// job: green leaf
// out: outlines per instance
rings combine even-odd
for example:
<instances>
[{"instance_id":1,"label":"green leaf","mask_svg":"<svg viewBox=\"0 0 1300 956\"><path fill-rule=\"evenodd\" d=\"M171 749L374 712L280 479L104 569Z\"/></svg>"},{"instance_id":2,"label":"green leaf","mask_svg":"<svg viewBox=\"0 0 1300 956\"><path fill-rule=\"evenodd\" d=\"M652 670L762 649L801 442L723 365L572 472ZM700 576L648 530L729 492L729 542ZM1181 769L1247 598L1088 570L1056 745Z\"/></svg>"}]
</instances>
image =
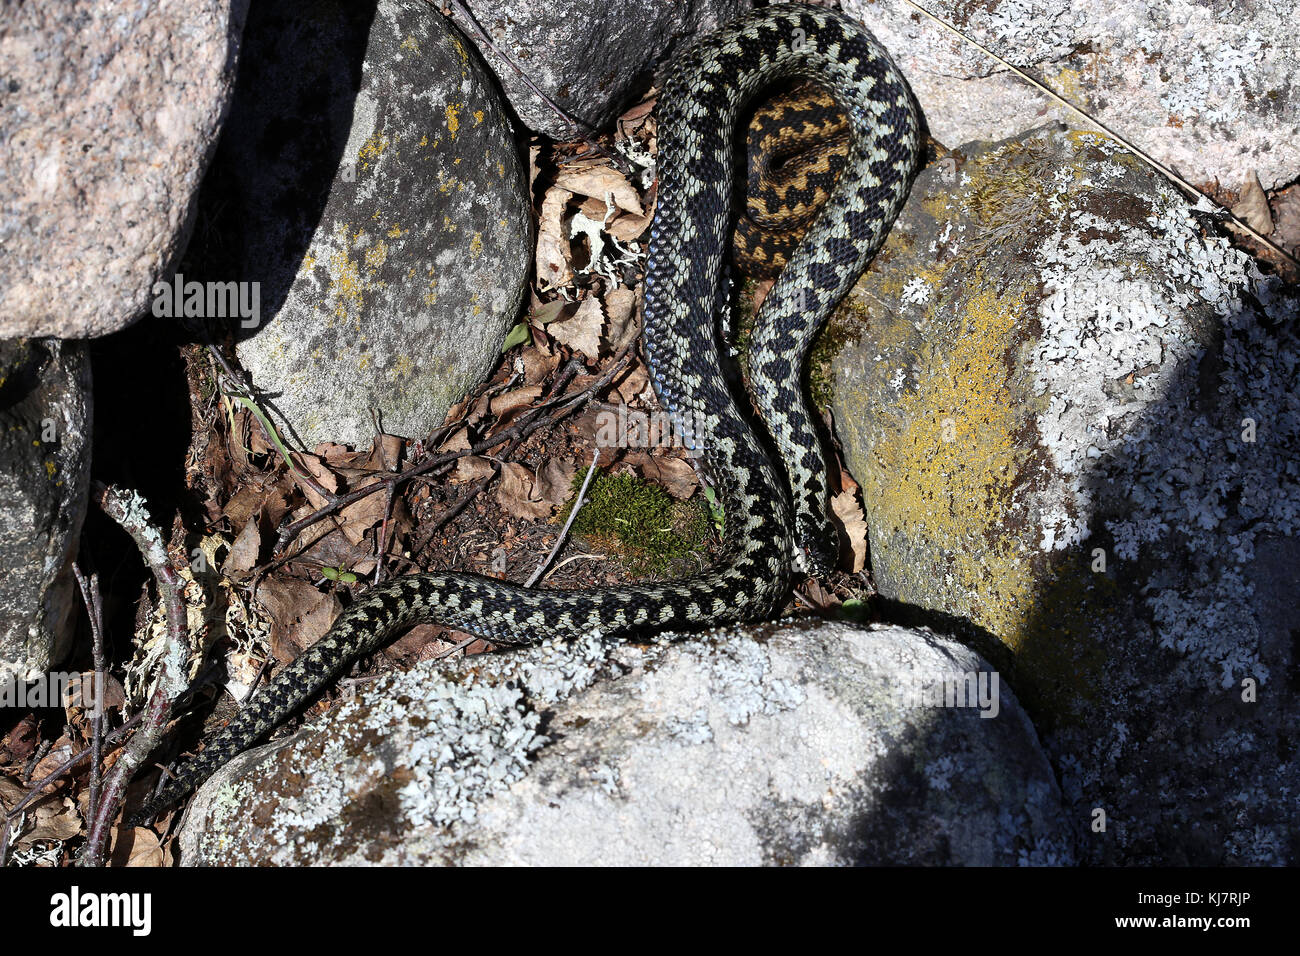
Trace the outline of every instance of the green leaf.
<instances>
[{"instance_id":1,"label":"green leaf","mask_svg":"<svg viewBox=\"0 0 1300 956\"><path fill-rule=\"evenodd\" d=\"M518 345L525 344L531 341L531 330L528 321L521 321L512 328L507 335L503 343L501 350L503 354Z\"/></svg>"},{"instance_id":2,"label":"green leaf","mask_svg":"<svg viewBox=\"0 0 1300 956\"><path fill-rule=\"evenodd\" d=\"M321 572L325 578L334 581L339 581L340 573L338 568L325 566L321 568Z\"/></svg>"}]
</instances>

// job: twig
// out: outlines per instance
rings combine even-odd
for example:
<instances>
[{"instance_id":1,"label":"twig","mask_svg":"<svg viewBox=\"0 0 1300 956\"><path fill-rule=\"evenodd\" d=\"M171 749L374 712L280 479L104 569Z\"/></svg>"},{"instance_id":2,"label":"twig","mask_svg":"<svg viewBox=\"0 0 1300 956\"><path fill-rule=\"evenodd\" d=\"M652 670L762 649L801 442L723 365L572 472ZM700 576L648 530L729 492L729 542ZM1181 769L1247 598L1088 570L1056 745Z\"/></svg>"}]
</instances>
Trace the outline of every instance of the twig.
<instances>
[{"instance_id":1,"label":"twig","mask_svg":"<svg viewBox=\"0 0 1300 956\"><path fill-rule=\"evenodd\" d=\"M92 573L88 579L74 563L73 571L85 604L92 634L92 654L94 667L93 704L91 719L92 741L88 807L94 808L98 805L101 785L103 700L105 664L103 650L102 617L102 602L97 573Z\"/></svg>"},{"instance_id":2,"label":"twig","mask_svg":"<svg viewBox=\"0 0 1300 956\"><path fill-rule=\"evenodd\" d=\"M1076 113L1088 122L1118 142L1140 160L1189 193L1206 200L1246 233L1300 268L1300 260L1242 220L1207 194L1183 178L1108 125L1090 114L1045 84L936 15L912 0L903 1L940 26L976 48L1052 99Z\"/></svg>"},{"instance_id":3,"label":"twig","mask_svg":"<svg viewBox=\"0 0 1300 956\"><path fill-rule=\"evenodd\" d=\"M526 582L524 587L533 587L541 577L556 556L566 540L571 526L581 508L585 503L585 495L597 467L600 451L599 445L594 450L592 460L575 501L557 539L547 557L536 569Z\"/></svg>"},{"instance_id":4,"label":"twig","mask_svg":"<svg viewBox=\"0 0 1300 956\"><path fill-rule=\"evenodd\" d=\"M492 472L480 480L474 487L470 489L453 505L445 511L427 528L422 531L420 537L410 551L413 558L417 556L428 544L432 539L433 535L461 512L473 500L486 489L489 484L499 475L501 466L499 462L491 461Z\"/></svg>"},{"instance_id":5,"label":"twig","mask_svg":"<svg viewBox=\"0 0 1300 956\"><path fill-rule=\"evenodd\" d=\"M555 397L522 414L516 423L466 450L443 453L395 474L385 475L358 489L327 499L326 503L311 514L288 525L280 532L274 551L281 554L291 541L306 528L345 507L377 491L400 484L469 455L479 455L505 442L526 437L539 428L556 424L574 411L582 402L606 386L625 365L635 343L629 343L610 364L600 377L575 394ZM542 416L543 412L558 404L558 409L552 415Z\"/></svg>"},{"instance_id":6,"label":"twig","mask_svg":"<svg viewBox=\"0 0 1300 956\"><path fill-rule=\"evenodd\" d=\"M179 578L169 558L161 535L151 523L143 500L136 492L126 492L94 482L92 486L92 499L132 537L154 576L167 623L164 649L152 692L146 705L140 730L131 737L105 781L99 804L91 808L91 819L87 842L77 864L81 866L103 866L110 826L121 802L130 778L162 737L172 701L184 694L187 688L186 667L189 655L186 615Z\"/></svg>"}]
</instances>

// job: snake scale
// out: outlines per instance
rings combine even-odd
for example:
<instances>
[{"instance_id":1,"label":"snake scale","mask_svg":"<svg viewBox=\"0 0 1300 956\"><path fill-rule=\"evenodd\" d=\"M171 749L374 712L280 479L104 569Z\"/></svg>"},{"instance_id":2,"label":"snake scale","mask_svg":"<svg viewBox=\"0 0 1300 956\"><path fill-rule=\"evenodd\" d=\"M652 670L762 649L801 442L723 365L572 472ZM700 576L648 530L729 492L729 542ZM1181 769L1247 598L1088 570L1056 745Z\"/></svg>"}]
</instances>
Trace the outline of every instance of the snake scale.
<instances>
[{"instance_id":1,"label":"snake scale","mask_svg":"<svg viewBox=\"0 0 1300 956\"><path fill-rule=\"evenodd\" d=\"M134 817L142 821L167 806L309 702L353 663L416 622L435 622L511 644L597 633L604 638L770 617L782 607L798 571L821 573L831 566L837 539L827 513L825 461L801 392L801 373L810 340L878 251L902 206L919 157L921 120L909 87L883 47L862 26L829 10L782 4L760 9L689 47L674 63L659 98L658 201L651 226L644 290L643 347L655 391L691 447L697 447L726 517L716 564L687 580L591 590L547 591L464 573L415 573L373 588L342 613L326 635L280 672ZM733 140L741 111L759 90L777 80L811 79L828 90L849 120L851 148L833 192L763 303L751 347L752 401L771 434L783 472L755 432L722 370L725 353L718 322L730 299L724 260L733 212Z\"/></svg>"}]
</instances>

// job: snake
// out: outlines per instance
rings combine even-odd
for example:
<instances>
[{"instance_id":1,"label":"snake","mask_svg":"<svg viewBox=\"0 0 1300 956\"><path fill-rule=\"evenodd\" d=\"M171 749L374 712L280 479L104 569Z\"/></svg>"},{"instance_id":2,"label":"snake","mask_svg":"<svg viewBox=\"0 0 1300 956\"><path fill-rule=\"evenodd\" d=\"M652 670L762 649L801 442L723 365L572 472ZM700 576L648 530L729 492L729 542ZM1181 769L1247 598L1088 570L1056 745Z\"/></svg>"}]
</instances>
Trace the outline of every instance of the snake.
<instances>
[{"instance_id":1,"label":"snake","mask_svg":"<svg viewBox=\"0 0 1300 956\"><path fill-rule=\"evenodd\" d=\"M788 261L829 196L847 158L849 145L848 123L829 92L812 82L802 82L773 96L755 109L746 133L745 156L746 167L744 205L738 214L733 239L733 259L740 273L756 279L774 279Z\"/></svg>"},{"instance_id":2,"label":"snake","mask_svg":"<svg viewBox=\"0 0 1300 956\"><path fill-rule=\"evenodd\" d=\"M602 640L768 619L781 610L799 574L824 575L838 556L838 539L828 514L827 466L800 383L810 341L883 244L907 196L920 154L922 116L906 81L884 47L861 24L828 9L776 4L756 10L689 45L674 58L659 95L658 199L650 226L643 294L642 344L653 388L688 448L694 449L723 513L721 540L711 565L687 578L592 589L547 590L462 572L415 572L372 587L340 614L325 635L274 676L202 749L179 766L162 789L133 816L132 823L150 819L309 703L352 665L416 623L440 623L509 646L596 635ZM830 93L847 120L850 144L842 172L804 240L793 252L762 304L751 341L749 395L724 373L729 347L719 329L730 300L727 237L733 221L734 133L746 105L773 82L812 80ZM762 436L751 421L755 412L769 434Z\"/></svg>"}]
</instances>

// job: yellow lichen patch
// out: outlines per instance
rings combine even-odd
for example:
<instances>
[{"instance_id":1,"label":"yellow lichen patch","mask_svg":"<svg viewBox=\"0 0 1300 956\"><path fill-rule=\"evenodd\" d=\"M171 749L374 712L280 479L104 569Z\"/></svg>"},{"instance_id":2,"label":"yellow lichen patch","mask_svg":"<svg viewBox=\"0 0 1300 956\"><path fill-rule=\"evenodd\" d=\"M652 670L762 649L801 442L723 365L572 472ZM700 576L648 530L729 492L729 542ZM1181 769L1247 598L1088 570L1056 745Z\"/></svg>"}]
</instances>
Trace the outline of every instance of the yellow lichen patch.
<instances>
[{"instance_id":1,"label":"yellow lichen patch","mask_svg":"<svg viewBox=\"0 0 1300 956\"><path fill-rule=\"evenodd\" d=\"M471 255L476 258L482 253L483 243L482 233L476 231L471 239L470 248Z\"/></svg>"},{"instance_id":2,"label":"yellow lichen patch","mask_svg":"<svg viewBox=\"0 0 1300 956\"><path fill-rule=\"evenodd\" d=\"M44 463L44 465L48 478L53 478L57 472L57 464L51 459L47 459Z\"/></svg>"},{"instance_id":3,"label":"yellow lichen patch","mask_svg":"<svg viewBox=\"0 0 1300 956\"><path fill-rule=\"evenodd\" d=\"M1016 328L1026 317L1025 288L999 291L979 273L968 286L980 290L969 299L952 334L938 336L916 356L916 388L903 393L887 416L864 483L867 500L875 501L873 521L884 533L884 538L929 556L944 555L949 587L969 599L972 619L1016 648L1033 602L1032 543L1006 526L1026 456L1018 436L1024 426L1025 403L1015 388L1005 356ZM915 555L897 553L881 557L899 569L920 567L930 580L936 572L932 558L918 562Z\"/></svg>"},{"instance_id":4,"label":"yellow lichen patch","mask_svg":"<svg viewBox=\"0 0 1300 956\"><path fill-rule=\"evenodd\" d=\"M498 162L497 164L498 174L500 178L504 178L506 174L504 163Z\"/></svg>"},{"instance_id":5,"label":"yellow lichen patch","mask_svg":"<svg viewBox=\"0 0 1300 956\"><path fill-rule=\"evenodd\" d=\"M364 257L364 262L367 269L373 272L379 269L387 259L388 253L388 246L384 241L379 240L370 248L366 250Z\"/></svg>"},{"instance_id":6,"label":"yellow lichen patch","mask_svg":"<svg viewBox=\"0 0 1300 956\"><path fill-rule=\"evenodd\" d=\"M400 49L408 50L417 54L419 53L419 45L415 37L408 35L404 39L400 45Z\"/></svg>"},{"instance_id":7,"label":"yellow lichen patch","mask_svg":"<svg viewBox=\"0 0 1300 956\"><path fill-rule=\"evenodd\" d=\"M480 109L481 110L476 110L473 114L475 121L475 125L481 125L485 117L484 111Z\"/></svg>"},{"instance_id":8,"label":"yellow lichen patch","mask_svg":"<svg viewBox=\"0 0 1300 956\"><path fill-rule=\"evenodd\" d=\"M338 250L331 256L329 264L331 279L327 295L334 301L334 314L340 318L346 318L349 313L349 305L359 309L363 302L364 285L358 265L349 258L345 250Z\"/></svg>"},{"instance_id":9,"label":"yellow lichen patch","mask_svg":"<svg viewBox=\"0 0 1300 956\"><path fill-rule=\"evenodd\" d=\"M451 220L449 216L445 215L444 216L443 228L450 233L456 231L456 224Z\"/></svg>"},{"instance_id":10,"label":"yellow lichen patch","mask_svg":"<svg viewBox=\"0 0 1300 956\"><path fill-rule=\"evenodd\" d=\"M459 127L459 112L463 108L463 104L457 103L448 103L445 108L447 128L452 139L454 140L457 134Z\"/></svg>"},{"instance_id":11,"label":"yellow lichen patch","mask_svg":"<svg viewBox=\"0 0 1300 956\"><path fill-rule=\"evenodd\" d=\"M369 168L370 161L377 161L390 144L389 139L379 133L373 133L358 150L358 158L361 162L362 168Z\"/></svg>"},{"instance_id":12,"label":"yellow lichen patch","mask_svg":"<svg viewBox=\"0 0 1300 956\"><path fill-rule=\"evenodd\" d=\"M1087 95L1091 86L1083 81L1082 74L1077 70L1067 67L1060 70L1048 85L1065 98L1077 104L1084 104L1089 99Z\"/></svg>"},{"instance_id":13,"label":"yellow lichen patch","mask_svg":"<svg viewBox=\"0 0 1300 956\"><path fill-rule=\"evenodd\" d=\"M396 224L394 224L387 233L387 236L394 239L399 238L403 235L404 231Z\"/></svg>"},{"instance_id":14,"label":"yellow lichen patch","mask_svg":"<svg viewBox=\"0 0 1300 956\"><path fill-rule=\"evenodd\" d=\"M404 355L399 355L395 359L389 373L389 380L400 378L410 378L414 370L414 365L408 356Z\"/></svg>"},{"instance_id":15,"label":"yellow lichen patch","mask_svg":"<svg viewBox=\"0 0 1300 956\"><path fill-rule=\"evenodd\" d=\"M427 134L421 136L421 139L418 145L420 147L425 147L428 143L428 139Z\"/></svg>"}]
</instances>

